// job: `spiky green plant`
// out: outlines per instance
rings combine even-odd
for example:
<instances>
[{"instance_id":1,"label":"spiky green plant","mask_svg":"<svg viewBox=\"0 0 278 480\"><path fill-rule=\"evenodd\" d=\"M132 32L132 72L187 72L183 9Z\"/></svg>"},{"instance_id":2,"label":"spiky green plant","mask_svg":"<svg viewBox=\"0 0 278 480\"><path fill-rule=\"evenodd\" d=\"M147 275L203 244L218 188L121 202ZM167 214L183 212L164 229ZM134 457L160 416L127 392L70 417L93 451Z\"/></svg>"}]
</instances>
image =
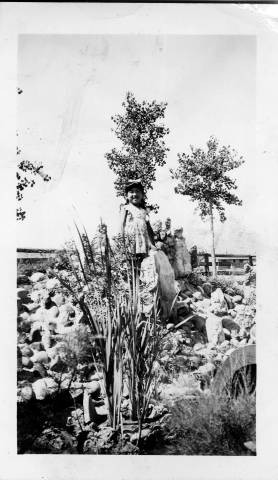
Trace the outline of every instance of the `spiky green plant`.
<instances>
[{"instance_id":1,"label":"spiky green plant","mask_svg":"<svg viewBox=\"0 0 278 480\"><path fill-rule=\"evenodd\" d=\"M104 381L104 386L111 426L116 429L121 425L121 406L124 375L127 380L131 405L131 418L138 421L139 434L138 441L140 441L142 425L146 416L151 395L153 391L155 374L154 369L154 363L158 354L160 337L158 323L159 314L157 294L153 296L148 313L144 313L142 302L142 288L140 284L138 266L129 253L130 250L124 239L117 238L115 243L118 247L116 254L111 247L107 233L103 236L104 242L104 251L99 252L89 239L86 230L82 234L76 225L82 251L82 255L76 244L71 253L75 253L76 263L69 254L69 261L71 268L71 274L62 275L55 272L63 287L67 289L78 303L89 326L96 350L94 361L97 369L101 365ZM103 287L99 289L100 282Z\"/></svg>"}]
</instances>

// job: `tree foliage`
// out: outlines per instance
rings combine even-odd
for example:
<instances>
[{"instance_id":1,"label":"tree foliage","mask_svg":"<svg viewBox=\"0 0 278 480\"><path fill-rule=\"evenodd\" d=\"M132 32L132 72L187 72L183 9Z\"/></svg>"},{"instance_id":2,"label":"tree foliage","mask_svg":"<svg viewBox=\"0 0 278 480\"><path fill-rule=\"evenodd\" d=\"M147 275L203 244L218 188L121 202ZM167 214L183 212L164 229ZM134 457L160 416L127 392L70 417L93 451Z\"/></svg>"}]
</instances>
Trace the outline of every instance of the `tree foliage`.
<instances>
[{"instance_id":1,"label":"tree foliage","mask_svg":"<svg viewBox=\"0 0 278 480\"><path fill-rule=\"evenodd\" d=\"M215 137L211 136L207 143L207 152L200 148L190 146L191 151L190 154L182 153L178 155L178 169L170 171L172 178L176 181L175 192L189 197L191 201L196 202L203 219L210 214L210 205L213 210L217 210L221 222L226 221L225 210L225 205L242 205L242 201L231 191L237 189L236 182L226 174L244 163L243 157L238 157L237 152L229 146L219 146L219 142Z\"/></svg>"},{"instance_id":2,"label":"tree foliage","mask_svg":"<svg viewBox=\"0 0 278 480\"><path fill-rule=\"evenodd\" d=\"M16 187L16 198L19 203L23 198L23 193L26 188L30 187L34 187L35 183L35 178L38 174L42 179L47 182L51 180L51 177L42 171L43 167L42 164L33 163L28 160L20 160L17 164L16 178L17 182ZM21 207L17 207L17 220L23 221L26 217L26 213ZM17 156L21 156L21 149L17 146ZM17 91L19 95L24 91L18 87Z\"/></svg>"},{"instance_id":3,"label":"tree foliage","mask_svg":"<svg viewBox=\"0 0 278 480\"><path fill-rule=\"evenodd\" d=\"M17 181L16 190L16 197L18 202L23 199L23 191L28 187L34 187L35 183L35 179L33 178L37 175L40 175L44 181L48 181L52 178L48 175L42 173L42 165L35 164L27 160L22 160L18 163L17 168L16 177ZM26 212L20 207L17 207L17 220L24 220L26 216ZM17 155L20 155L21 151L17 146Z\"/></svg>"},{"instance_id":4,"label":"tree foliage","mask_svg":"<svg viewBox=\"0 0 278 480\"><path fill-rule=\"evenodd\" d=\"M117 196L124 196L124 192L125 186L128 180L141 179L146 192L154 187L151 186L156 179L155 174L157 166L163 166L166 162L167 151L169 151L165 144L164 139L165 135L169 133L169 129L164 124L160 122L164 117L167 103L157 103L156 101L139 103L132 93L128 92L126 96L126 100L122 105L125 110L123 115L118 114L112 117L115 127L113 130L122 145L119 149L115 148L105 155L109 166L116 175L115 185Z\"/></svg>"}]
</instances>

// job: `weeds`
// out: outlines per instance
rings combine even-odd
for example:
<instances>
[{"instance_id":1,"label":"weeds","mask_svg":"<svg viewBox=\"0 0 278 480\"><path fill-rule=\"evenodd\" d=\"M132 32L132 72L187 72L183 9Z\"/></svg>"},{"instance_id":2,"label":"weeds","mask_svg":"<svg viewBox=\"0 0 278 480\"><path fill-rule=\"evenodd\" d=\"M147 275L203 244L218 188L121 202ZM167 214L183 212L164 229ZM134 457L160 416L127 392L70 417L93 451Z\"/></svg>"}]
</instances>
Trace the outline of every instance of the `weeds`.
<instances>
[{"instance_id":1,"label":"weeds","mask_svg":"<svg viewBox=\"0 0 278 480\"><path fill-rule=\"evenodd\" d=\"M211 394L198 397L192 403L185 399L176 400L175 404L169 407L171 415L168 427L168 436L171 440L175 454L196 455L246 455L246 450L244 447L244 442L249 441L254 434L254 430L256 415L255 413L256 403L254 395L242 395L235 399L228 396L219 397Z\"/></svg>"}]
</instances>

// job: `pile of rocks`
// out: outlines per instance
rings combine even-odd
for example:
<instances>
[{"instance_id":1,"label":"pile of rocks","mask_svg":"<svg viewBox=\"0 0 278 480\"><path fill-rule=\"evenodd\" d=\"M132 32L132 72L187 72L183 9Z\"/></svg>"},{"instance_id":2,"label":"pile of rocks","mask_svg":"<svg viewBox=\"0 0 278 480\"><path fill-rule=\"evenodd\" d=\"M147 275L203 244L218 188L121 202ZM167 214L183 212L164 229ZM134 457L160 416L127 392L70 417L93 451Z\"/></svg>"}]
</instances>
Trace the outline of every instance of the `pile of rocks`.
<instances>
[{"instance_id":1,"label":"pile of rocks","mask_svg":"<svg viewBox=\"0 0 278 480\"><path fill-rule=\"evenodd\" d=\"M96 373L93 365L75 363L73 370L66 339L68 335L85 327L82 323L82 313L71 297L65 295L58 280L38 272L30 278L30 284L18 289L18 401L21 406L31 405L26 416L32 415L34 401L53 412L63 396L63 392L68 392L67 405L71 408L63 429L52 427L43 428L33 447L33 451L45 451L49 453L138 453L138 426L129 421L131 407L127 389L124 389L122 404L123 427L120 443L117 434L107 424L108 413L102 376ZM176 289L178 293L176 305L177 313L176 321L164 327L160 354L155 366L158 378L154 397L158 405L151 404L142 433L142 445L147 445L159 438L167 412L164 405L177 399L186 397L190 401L194 401L209 388L215 374L226 358L239 346L256 342L255 271L248 269L241 285L237 285L221 288L206 280L193 281L194 273L176 281Z\"/></svg>"},{"instance_id":2,"label":"pile of rocks","mask_svg":"<svg viewBox=\"0 0 278 480\"><path fill-rule=\"evenodd\" d=\"M211 281L198 281L199 285L193 285L188 279L178 280L179 291L178 302L178 316L176 324L168 324L161 355L159 360L161 371L161 381L167 382L171 376L185 374L198 382L194 388L203 390L209 386L217 370L225 360L236 348L248 344L256 343L256 316L255 293L255 270L249 268L246 276L242 278L242 284L236 283L231 286L222 288L216 287ZM191 388L188 395L192 394Z\"/></svg>"}]
</instances>

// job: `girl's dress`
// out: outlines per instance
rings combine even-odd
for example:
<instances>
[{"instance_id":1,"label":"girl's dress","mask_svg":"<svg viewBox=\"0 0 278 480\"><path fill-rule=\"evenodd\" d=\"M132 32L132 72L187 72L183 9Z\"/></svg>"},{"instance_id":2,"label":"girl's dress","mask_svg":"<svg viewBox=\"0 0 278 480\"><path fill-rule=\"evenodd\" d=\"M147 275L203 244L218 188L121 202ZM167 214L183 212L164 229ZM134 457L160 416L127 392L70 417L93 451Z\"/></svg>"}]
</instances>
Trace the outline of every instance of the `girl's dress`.
<instances>
[{"instance_id":1,"label":"girl's dress","mask_svg":"<svg viewBox=\"0 0 278 480\"><path fill-rule=\"evenodd\" d=\"M122 207L127 212L126 217L126 221L124 231L126 239L127 238L129 247L131 252L136 255L142 255L146 256L149 252L151 243L149 237L147 227L148 215L145 209L135 206L131 204L127 204Z\"/></svg>"}]
</instances>

